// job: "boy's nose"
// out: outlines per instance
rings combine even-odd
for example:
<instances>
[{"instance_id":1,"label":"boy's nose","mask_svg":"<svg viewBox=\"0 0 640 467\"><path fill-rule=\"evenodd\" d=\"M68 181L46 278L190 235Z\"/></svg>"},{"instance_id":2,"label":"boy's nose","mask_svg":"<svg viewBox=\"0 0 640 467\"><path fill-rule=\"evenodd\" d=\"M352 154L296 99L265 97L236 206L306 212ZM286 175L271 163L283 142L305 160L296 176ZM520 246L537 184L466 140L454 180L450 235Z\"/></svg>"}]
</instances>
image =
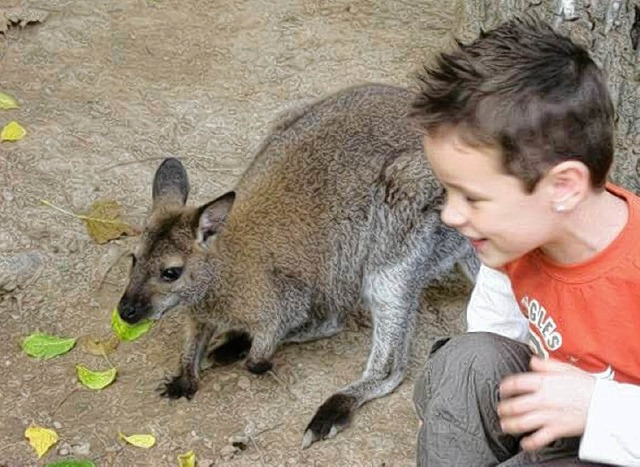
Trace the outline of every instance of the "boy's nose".
<instances>
[{"instance_id":1,"label":"boy's nose","mask_svg":"<svg viewBox=\"0 0 640 467\"><path fill-rule=\"evenodd\" d=\"M455 207L451 203L447 202L444 207L441 213L441 219L443 223L451 227L455 228L459 228L463 226L467 221L467 216L460 210Z\"/></svg>"}]
</instances>

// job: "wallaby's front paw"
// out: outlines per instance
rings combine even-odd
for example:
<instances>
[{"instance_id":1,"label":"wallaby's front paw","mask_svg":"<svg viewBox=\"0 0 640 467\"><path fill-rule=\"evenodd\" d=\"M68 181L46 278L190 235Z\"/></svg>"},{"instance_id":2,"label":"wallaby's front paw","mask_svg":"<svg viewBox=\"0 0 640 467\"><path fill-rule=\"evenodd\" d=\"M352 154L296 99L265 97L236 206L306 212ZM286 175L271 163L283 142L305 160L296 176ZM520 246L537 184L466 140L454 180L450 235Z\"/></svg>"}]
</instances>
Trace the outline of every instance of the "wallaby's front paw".
<instances>
[{"instance_id":1,"label":"wallaby's front paw","mask_svg":"<svg viewBox=\"0 0 640 467\"><path fill-rule=\"evenodd\" d=\"M158 389L161 396L171 399L177 399L184 397L189 400L191 399L198 389L198 382L182 375L179 375L172 378L168 378Z\"/></svg>"},{"instance_id":2,"label":"wallaby's front paw","mask_svg":"<svg viewBox=\"0 0 640 467\"><path fill-rule=\"evenodd\" d=\"M302 448L305 449L318 440L332 438L340 431L348 426L355 410L357 402L355 396L338 393L333 395L321 405L307 427L304 434L302 442Z\"/></svg>"},{"instance_id":3,"label":"wallaby's front paw","mask_svg":"<svg viewBox=\"0 0 640 467\"><path fill-rule=\"evenodd\" d=\"M263 359L257 360L247 359L246 364L247 369L252 373L257 374L261 374L265 373L273 368L273 363L267 360Z\"/></svg>"}]
</instances>

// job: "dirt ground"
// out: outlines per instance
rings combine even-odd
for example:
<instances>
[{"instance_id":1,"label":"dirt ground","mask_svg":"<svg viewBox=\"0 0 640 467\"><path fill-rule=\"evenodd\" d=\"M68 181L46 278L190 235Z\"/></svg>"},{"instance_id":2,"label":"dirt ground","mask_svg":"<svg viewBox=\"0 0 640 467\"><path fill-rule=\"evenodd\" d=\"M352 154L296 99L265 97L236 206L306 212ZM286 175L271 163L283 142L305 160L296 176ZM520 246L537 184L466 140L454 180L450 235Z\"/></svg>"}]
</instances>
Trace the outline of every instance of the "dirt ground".
<instances>
[{"instance_id":1,"label":"dirt ground","mask_svg":"<svg viewBox=\"0 0 640 467\"><path fill-rule=\"evenodd\" d=\"M46 0L36 1L0 0L0 8L28 7L26 14L49 13L42 24L14 25L0 37L0 90L18 98L21 109L0 112L0 126L17 119L29 132L24 140L0 145L0 466L44 465L57 459L88 458L103 466L176 465L176 455L194 449L200 465L297 465L402 466L414 464L417 421L411 401L413 378L423 362L430 339L459 327L466 288L455 276L426 291L419 332L414 341L411 371L405 383L391 395L364 405L350 428L335 438L300 450L302 432L319 404L339 386L356 379L365 366L369 341L368 328L354 326L333 339L281 349L275 357L275 375L253 376L238 365L207 372L194 400L169 402L154 392L161 379L176 368L183 334L180 313L170 314L139 341L123 344L108 358L120 373L115 384L97 393L80 387L76 381L75 364L104 370L106 360L76 350L46 362L27 357L20 349L20 340L36 331L71 337L110 335L110 315L126 283L129 263L120 257L135 245L137 238L126 238L100 246L90 239L82 222L40 203L44 199L66 210L82 214L97 199L112 199L122 204L126 220L141 226L150 204L150 183L161 158L171 155L181 158L191 174L192 202L204 203L232 187L277 113L299 101L365 81L409 85L429 54L447 42L455 25L454 1L306 0ZM62 440L39 462L24 438L24 430L32 423L56 429ZM159 442L150 451L120 445L116 433L153 433ZM250 434L244 450L233 449L232 436Z\"/></svg>"}]
</instances>

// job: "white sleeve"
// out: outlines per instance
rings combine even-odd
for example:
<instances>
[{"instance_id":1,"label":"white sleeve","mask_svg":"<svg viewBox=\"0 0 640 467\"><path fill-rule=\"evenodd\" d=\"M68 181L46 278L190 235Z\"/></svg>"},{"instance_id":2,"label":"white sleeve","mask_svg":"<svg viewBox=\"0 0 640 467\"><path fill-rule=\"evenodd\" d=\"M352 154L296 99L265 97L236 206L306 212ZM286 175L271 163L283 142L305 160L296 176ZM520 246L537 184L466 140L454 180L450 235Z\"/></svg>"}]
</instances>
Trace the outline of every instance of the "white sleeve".
<instances>
[{"instance_id":1,"label":"white sleeve","mask_svg":"<svg viewBox=\"0 0 640 467\"><path fill-rule=\"evenodd\" d=\"M640 387L635 385L618 383L614 381L599 379L596 383L588 411L586 428L581 440L579 452L579 458L584 461L599 462L616 465L631 466L640 466Z\"/></svg>"},{"instance_id":2,"label":"white sleeve","mask_svg":"<svg viewBox=\"0 0 640 467\"><path fill-rule=\"evenodd\" d=\"M528 342L528 322L520 310L515 298L508 275L488 267L483 264L480 268L474 289L467 307L467 332L492 332L524 343Z\"/></svg>"}]
</instances>

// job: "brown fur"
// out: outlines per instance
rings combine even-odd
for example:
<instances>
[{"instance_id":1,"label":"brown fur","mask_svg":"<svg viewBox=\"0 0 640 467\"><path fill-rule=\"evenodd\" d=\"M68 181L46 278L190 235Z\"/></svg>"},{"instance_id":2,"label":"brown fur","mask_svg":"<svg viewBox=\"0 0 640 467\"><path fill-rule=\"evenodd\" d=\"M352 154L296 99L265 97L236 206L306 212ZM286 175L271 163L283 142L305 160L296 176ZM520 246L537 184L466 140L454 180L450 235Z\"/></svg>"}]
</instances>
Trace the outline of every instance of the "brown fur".
<instances>
[{"instance_id":1,"label":"brown fur","mask_svg":"<svg viewBox=\"0 0 640 467\"><path fill-rule=\"evenodd\" d=\"M226 332L229 343L217 353L227 362L247 354L245 365L251 372L262 373L271 369L271 357L281 343L306 341L332 335L342 330L347 314L362 304L371 311L373 324L372 350L363 377L327 399L306 430L303 446L333 434L347 425L354 411L367 400L389 393L402 381L420 290L430 280L460 262L472 277L478 264L467 241L440 222L438 209L444 196L422 153L421 135L406 119L414 95L395 87L372 85L348 89L285 115L267 137L233 192L196 209L184 205L190 187L184 167L175 159L167 159L155 173L153 209L131 275L131 280L118 308L123 319L132 322L148 317L156 318L177 305L189 309L191 324L179 374L165 385L163 393L169 397L192 397L197 388L201 360L211 337Z\"/></svg>"}]
</instances>

